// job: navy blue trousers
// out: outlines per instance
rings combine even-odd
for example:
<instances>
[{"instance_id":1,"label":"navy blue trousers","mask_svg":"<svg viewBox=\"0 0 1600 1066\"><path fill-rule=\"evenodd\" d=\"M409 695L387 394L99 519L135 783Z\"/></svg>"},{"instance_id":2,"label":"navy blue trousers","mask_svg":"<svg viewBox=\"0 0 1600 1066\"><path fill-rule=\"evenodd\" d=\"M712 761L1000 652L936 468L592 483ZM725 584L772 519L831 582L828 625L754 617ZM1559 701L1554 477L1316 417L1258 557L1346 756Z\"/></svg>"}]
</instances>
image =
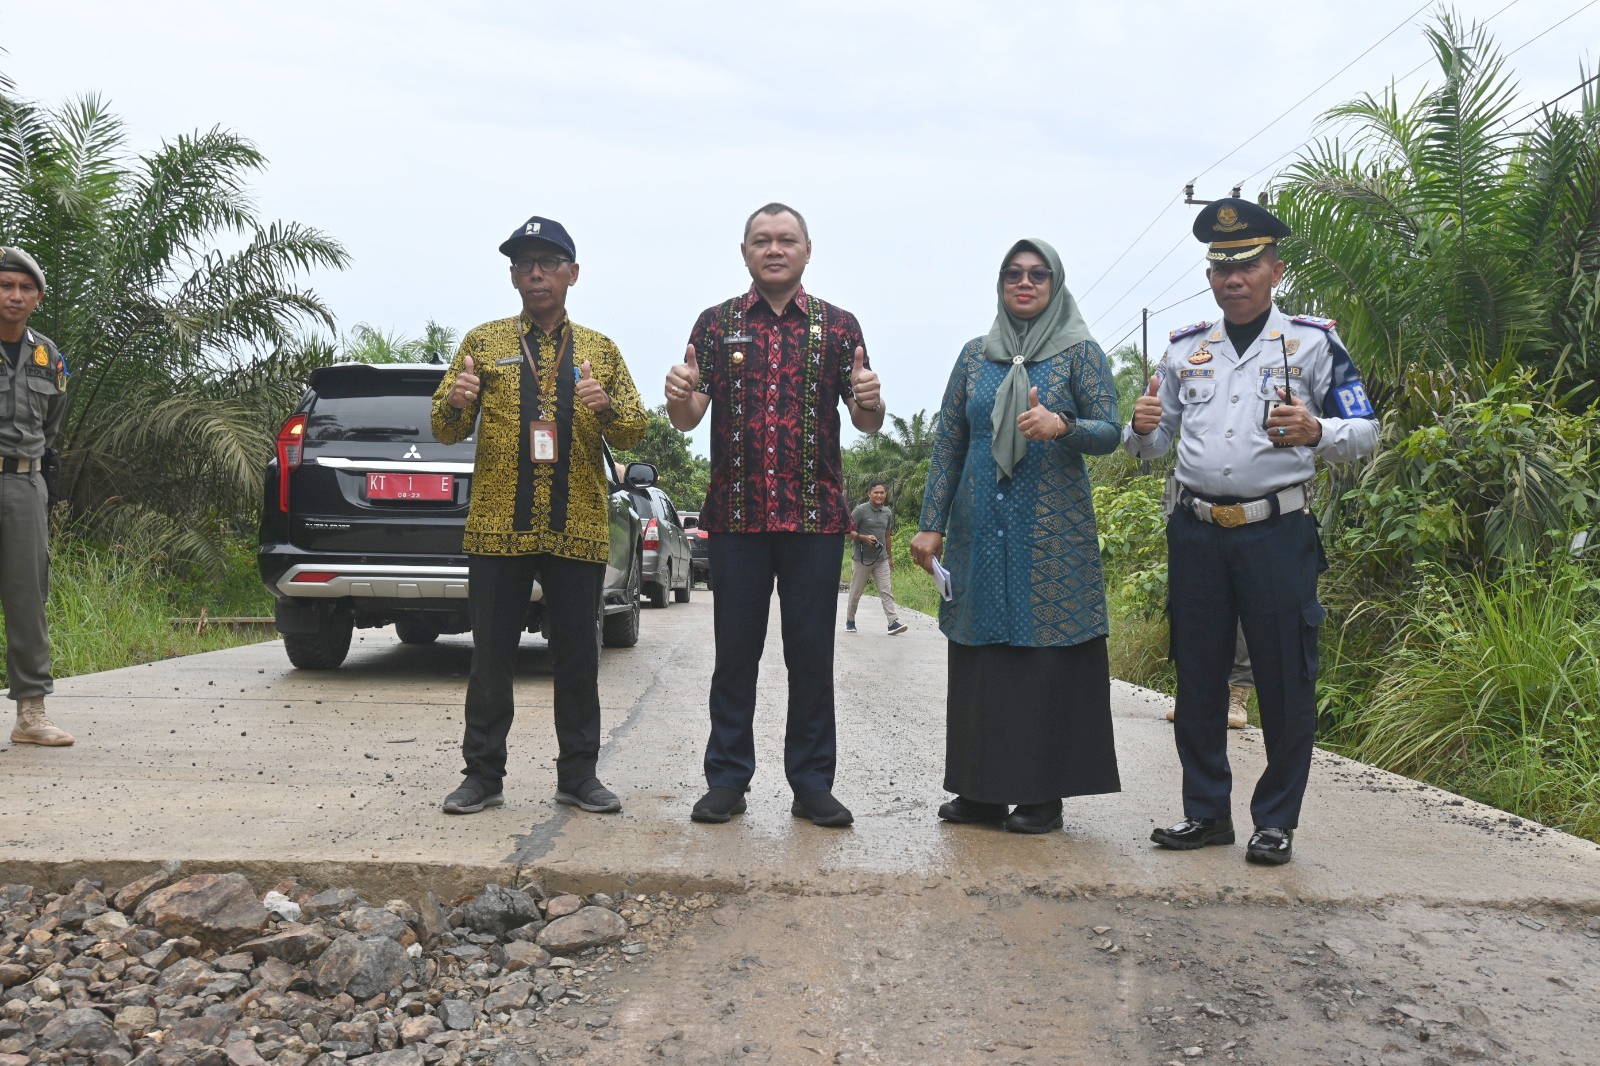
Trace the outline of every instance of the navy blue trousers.
<instances>
[{"instance_id":1,"label":"navy blue trousers","mask_svg":"<svg viewBox=\"0 0 1600 1066\"><path fill-rule=\"evenodd\" d=\"M1168 524L1171 655L1178 674L1174 736L1183 770L1184 814L1191 818L1231 818L1231 772L1227 756L1228 679L1235 655L1236 625L1242 627L1253 667L1268 764L1250 800L1252 817L1257 827L1296 828L1315 741L1319 626L1325 613L1315 597L1318 573L1327 567L1313 517L1298 511L1228 530L1201 521L1187 508L1179 507Z\"/></svg>"},{"instance_id":2,"label":"navy blue trousers","mask_svg":"<svg viewBox=\"0 0 1600 1066\"><path fill-rule=\"evenodd\" d=\"M775 533L749 534L713 532L707 541L714 584L715 663L710 694L711 733L704 759L708 786L746 791L755 771L754 717L759 664L765 646L772 591L776 582L788 683L788 709L785 739L785 773L796 796L832 788L836 763L836 743L833 662L839 579L845 538L840 534Z\"/></svg>"}]
</instances>

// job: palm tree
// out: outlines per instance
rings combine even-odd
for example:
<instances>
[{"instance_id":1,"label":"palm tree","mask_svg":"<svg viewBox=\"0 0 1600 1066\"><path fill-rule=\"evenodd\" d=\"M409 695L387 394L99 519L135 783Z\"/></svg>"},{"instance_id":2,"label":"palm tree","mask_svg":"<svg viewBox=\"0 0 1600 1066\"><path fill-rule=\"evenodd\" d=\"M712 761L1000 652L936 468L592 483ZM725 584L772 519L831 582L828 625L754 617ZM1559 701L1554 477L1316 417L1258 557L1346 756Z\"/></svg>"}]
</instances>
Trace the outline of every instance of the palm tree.
<instances>
[{"instance_id":1,"label":"palm tree","mask_svg":"<svg viewBox=\"0 0 1600 1066\"><path fill-rule=\"evenodd\" d=\"M891 431L865 435L843 453L846 497L854 503L865 499L869 486L876 481L884 481L897 519L914 523L920 511L934 439L934 420L924 411L918 411L908 420L890 413Z\"/></svg>"},{"instance_id":2,"label":"palm tree","mask_svg":"<svg viewBox=\"0 0 1600 1066\"><path fill-rule=\"evenodd\" d=\"M52 111L16 96L7 82L0 85L0 240L29 248L44 268L51 288L32 323L59 343L73 372L62 448L67 496L78 519L108 532L143 529L174 553L213 564L220 561L222 531L246 523L259 501L259 484L277 426L311 368L335 358L331 345L308 338L311 328L332 328L333 314L316 293L295 283L296 274L319 267L343 268L349 260L341 245L317 230L292 222L262 223L249 198L246 179L267 162L250 142L221 128L179 137L146 156L130 156L120 122L97 96L86 97Z\"/></svg>"},{"instance_id":3,"label":"palm tree","mask_svg":"<svg viewBox=\"0 0 1600 1066\"><path fill-rule=\"evenodd\" d=\"M1600 110L1592 82L1574 113L1551 107L1524 114L1503 58L1482 26L1463 27L1447 12L1427 31L1443 80L1404 103L1392 85L1377 96L1369 94L1328 111L1323 120L1342 134L1315 142L1266 194L1296 233L1283 247L1289 270L1285 304L1338 319L1342 335L1359 357L1377 399L1425 413L1439 391L1469 400L1520 368L1531 369L1555 399L1576 388L1591 403L1600 393Z\"/></svg>"}]
</instances>

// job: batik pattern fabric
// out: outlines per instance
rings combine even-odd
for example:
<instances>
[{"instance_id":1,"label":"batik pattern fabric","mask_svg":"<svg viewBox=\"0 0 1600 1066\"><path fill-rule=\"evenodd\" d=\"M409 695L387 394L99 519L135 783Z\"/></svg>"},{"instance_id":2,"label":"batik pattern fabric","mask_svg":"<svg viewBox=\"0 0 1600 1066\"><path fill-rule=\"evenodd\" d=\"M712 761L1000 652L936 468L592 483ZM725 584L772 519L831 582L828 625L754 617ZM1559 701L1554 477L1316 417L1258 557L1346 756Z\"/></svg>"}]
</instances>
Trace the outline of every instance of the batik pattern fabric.
<instances>
[{"instance_id":1,"label":"batik pattern fabric","mask_svg":"<svg viewBox=\"0 0 1600 1066\"><path fill-rule=\"evenodd\" d=\"M436 439L447 444L463 441L477 428L476 458L462 551L469 554L500 555L550 554L587 562L605 562L609 555L609 486L601 438L615 450L628 450L642 438L648 423L644 407L616 344L600 333L565 320L548 335L520 316L484 324L468 332L433 397L432 426ZM527 424L535 419L558 422L559 463L532 463ZM585 361L611 400L611 408L596 414L575 398L575 374ZM476 403L458 411L446 401L469 355L482 384ZM522 345L523 331L537 370L531 375Z\"/></svg>"},{"instance_id":2,"label":"batik pattern fabric","mask_svg":"<svg viewBox=\"0 0 1600 1066\"><path fill-rule=\"evenodd\" d=\"M711 397L711 474L700 522L710 532L764 533L775 532L842 533L852 529L841 470L839 405L850 397L854 351L865 344L855 316L800 290L779 315L753 286L747 293L702 312L690 335L701 373L700 391Z\"/></svg>"},{"instance_id":3,"label":"batik pattern fabric","mask_svg":"<svg viewBox=\"0 0 1600 1066\"><path fill-rule=\"evenodd\" d=\"M1084 465L1084 455L1114 451L1120 438L1116 390L1109 362L1097 343L1088 340L1027 366L1041 406L1077 419L1073 433L1053 440L1027 442L1027 451L1008 479L1000 478L991 452L992 414L996 394L1010 367L984 359L982 337L962 348L942 402L919 527L945 534L943 564L952 574L954 600L941 604L940 627L949 639L965 645L1060 646L1077 644L1107 634L1104 582L1090 484Z\"/></svg>"}]
</instances>

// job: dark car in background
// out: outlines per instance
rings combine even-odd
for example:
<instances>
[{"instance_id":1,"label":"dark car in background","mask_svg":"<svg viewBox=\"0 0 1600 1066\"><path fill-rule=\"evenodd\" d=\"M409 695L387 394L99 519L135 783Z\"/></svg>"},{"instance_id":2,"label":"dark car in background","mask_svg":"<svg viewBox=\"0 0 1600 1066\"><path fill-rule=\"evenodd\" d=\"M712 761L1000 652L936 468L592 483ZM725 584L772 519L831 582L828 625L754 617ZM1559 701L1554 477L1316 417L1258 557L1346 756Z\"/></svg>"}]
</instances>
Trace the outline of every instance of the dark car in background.
<instances>
[{"instance_id":1,"label":"dark car in background","mask_svg":"<svg viewBox=\"0 0 1600 1066\"><path fill-rule=\"evenodd\" d=\"M679 512L686 532L690 539L692 564L691 575L693 581L705 584L708 590L712 587L712 582L708 548L709 532L699 527L699 512Z\"/></svg>"},{"instance_id":2,"label":"dark car in background","mask_svg":"<svg viewBox=\"0 0 1600 1066\"><path fill-rule=\"evenodd\" d=\"M305 394L278 434L275 459L267 466L258 553L258 571L276 601L275 620L292 664L301 669L334 669L346 658L354 629L394 625L401 642L426 645L442 634L469 632L467 559L461 549L474 466L475 436L455 445L440 444L431 433L431 400L446 367L432 364L339 364L314 371ZM643 523L634 494L651 490L657 472L649 463L629 464L622 484L608 455L610 549L596 639L609 647L627 647L637 643L643 567ZM525 628L549 636L540 587L534 584Z\"/></svg>"},{"instance_id":3,"label":"dark car in background","mask_svg":"<svg viewBox=\"0 0 1600 1066\"><path fill-rule=\"evenodd\" d=\"M646 487L635 491L635 506L643 523L642 542L643 550L642 587L652 606L660 608L668 605L669 592L675 602L689 602L693 581L693 565L690 539L670 498L660 488Z\"/></svg>"}]
</instances>

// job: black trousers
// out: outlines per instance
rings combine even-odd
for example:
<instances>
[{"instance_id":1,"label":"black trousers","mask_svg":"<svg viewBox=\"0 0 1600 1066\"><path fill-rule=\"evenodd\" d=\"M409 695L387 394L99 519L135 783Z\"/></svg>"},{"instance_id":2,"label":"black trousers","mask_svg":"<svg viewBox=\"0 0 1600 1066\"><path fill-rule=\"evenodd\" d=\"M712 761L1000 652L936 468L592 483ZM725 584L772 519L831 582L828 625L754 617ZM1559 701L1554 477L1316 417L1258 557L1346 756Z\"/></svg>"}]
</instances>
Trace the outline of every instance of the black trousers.
<instances>
[{"instance_id":1,"label":"black trousers","mask_svg":"<svg viewBox=\"0 0 1600 1066\"><path fill-rule=\"evenodd\" d=\"M1168 524L1171 655L1178 675L1174 736L1183 770L1184 814L1192 818L1230 817L1231 773L1227 756L1228 681L1235 655L1236 625L1242 626L1254 672L1268 765L1254 790L1250 810L1256 827L1297 827L1315 740L1319 626L1325 613L1316 598L1317 576L1326 565L1313 517L1298 511L1228 530L1201 521L1187 508L1179 507Z\"/></svg>"},{"instance_id":2,"label":"black trousers","mask_svg":"<svg viewBox=\"0 0 1600 1066\"><path fill-rule=\"evenodd\" d=\"M771 596L776 581L788 682L788 710L785 740L785 773L796 796L832 788L836 763L836 741L833 664L835 627L844 539L841 534L774 533L754 534L714 533L707 542L716 585L714 599L715 662L710 695L711 732L704 761L708 785L746 791L755 771L754 716L759 664L765 644Z\"/></svg>"},{"instance_id":3,"label":"black trousers","mask_svg":"<svg viewBox=\"0 0 1600 1066\"><path fill-rule=\"evenodd\" d=\"M498 789L505 774L508 735L514 717L513 674L515 655L524 627L533 581L538 576L548 617L554 672L554 720L558 744L557 769L558 788L573 788L595 774L601 733L596 622L601 603L605 566L546 554L518 556L469 555L469 608L474 646L466 699L463 747L464 775Z\"/></svg>"}]
</instances>

